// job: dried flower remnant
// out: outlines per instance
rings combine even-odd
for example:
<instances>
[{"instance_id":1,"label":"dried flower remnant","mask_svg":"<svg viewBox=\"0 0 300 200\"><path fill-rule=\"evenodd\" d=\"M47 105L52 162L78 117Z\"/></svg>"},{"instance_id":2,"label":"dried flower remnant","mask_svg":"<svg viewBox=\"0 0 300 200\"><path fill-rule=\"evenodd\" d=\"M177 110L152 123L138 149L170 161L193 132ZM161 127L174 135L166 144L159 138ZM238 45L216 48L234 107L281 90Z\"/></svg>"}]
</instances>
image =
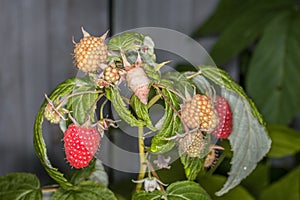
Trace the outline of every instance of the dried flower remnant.
<instances>
[{"instance_id":1,"label":"dried flower remnant","mask_svg":"<svg viewBox=\"0 0 300 200\"><path fill-rule=\"evenodd\" d=\"M171 159L171 158L169 155L166 159L163 155L158 155L157 158L157 160L154 160L153 163L157 165L156 166L159 168L157 169L164 169L162 168L169 169L172 167L169 165L169 163Z\"/></svg>"},{"instance_id":2,"label":"dried flower remnant","mask_svg":"<svg viewBox=\"0 0 300 200\"><path fill-rule=\"evenodd\" d=\"M150 81L147 75L142 67L142 61L140 55L138 54L137 60L133 66L128 62L125 56L126 55L122 55L123 63L124 67L127 72L126 76L126 80L129 87L139 99L142 103L146 105L148 100L149 91L149 87Z\"/></svg>"}]
</instances>

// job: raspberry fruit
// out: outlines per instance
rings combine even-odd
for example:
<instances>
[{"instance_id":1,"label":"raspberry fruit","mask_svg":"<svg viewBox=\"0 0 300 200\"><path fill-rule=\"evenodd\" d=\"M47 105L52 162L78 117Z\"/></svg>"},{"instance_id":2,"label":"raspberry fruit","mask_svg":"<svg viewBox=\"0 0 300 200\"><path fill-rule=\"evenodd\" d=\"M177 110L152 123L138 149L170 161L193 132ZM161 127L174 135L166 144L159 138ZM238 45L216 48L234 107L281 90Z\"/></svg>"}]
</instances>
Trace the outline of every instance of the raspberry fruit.
<instances>
[{"instance_id":1,"label":"raspberry fruit","mask_svg":"<svg viewBox=\"0 0 300 200\"><path fill-rule=\"evenodd\" d=\"M215 111L213 107L211 99L207 96L205 95L195 94L192 99L181 106L181 116L182 120L188 127L192 129L199 128L204 131L208 131L213 130L213 129L216 125L216 116Z\"/></svg>"},{"instance_id":2,"label":"raspberry fruit","mask_svg":"<svg viewBox=\"0 0 300 200\"><path fill-rule=\"evenodd\" d=\"M207 149L207 142L203 133L199 130L196 131L187 133L179 142L179 146L182 152L186 154L190 157L202 157L207 154L205 153Z\"/></svg>"},{"instance_id":3,"label":"raspberry fruit","mask_svg":"<svg viewBox=\"0 0 300 200\"><path fill-rule=\"evenodd\" d=\"M67 161L71 164L70 165L76 168L82 168L88 166L89 162L91 161L99 146L100 142L100 135L96 128L81 127L81 126L73 124L69 125L67 130L65 131L63 141L64 139L64 147Z\"/></svg>"},{"instance_id":4,"label":"raspberry fruit","mask_svg":"<svg viewBox=\"0 0 300 200\"><path fill-rule=\"evenodd\" d=\"M105 82L106 80L109 83L115 84L120 78L120 73L119 75L120 69L118 68L113 64L112 64L110 65L105 68L103 74Z\"/></svg>"},{"instance_id":5,"label":"raspberry fruit","mask_svg":"<svg viewBox=\"0 0 300 200\"><path fill-rule=\"evenodd\" d=\"M215 107L217 114L218 114L219 122L215 129L214 129L212 133L215 137L219 138L224 139L228 138L232 131L232 113L229 105L226 99L222 97L218 96L217 97Z\"/></svg>"},{"instance_id":6,"label":"raspberry fruit","mask_svg":"<svg viewBox=\"0 0 300 200\"><path fill-rule=\"evenodd\" d=\"M103 35L100 37L96 37L92 36L88 33L82 28L82 30L84 37L78 42L80 43L75 44L74 52L74 56L76 64L76 65L81 71L86 72L94 72L101 69L101 64L103 64L106 62L107 56L108 53L106 44L104 43L105 37L106 39L107 32Z\"/></svg>"},{"instance_id":7,"label":"raspberry fruit","mask_svg":"<svg viewBox=\"0 0 300 200\"><path fill-rule=\"evenodd\" d=\"M47 120L51 122L50 123L54 124L58 124L61 118L59 114L53 107L51 104L52 103L48 103L45 109L44 115Z\"/></svg>"},{"instance_id":8,"label":"raspberry fruit","mask_svg":"<svg viewBox=\"0 0 300 200\"><path fill-rule=\"evenodd\" d=\"M49 122L53 124L58 124L62 118L63 119L64 119L63 115L68 111L63 108L62 108L60 103L57 102L58 100L55 101L55 103L51 101L47 95L45 93L45 97L48 102L48 103L45 108L44 112L44 116Z\"/></svg>"}]
</instances>

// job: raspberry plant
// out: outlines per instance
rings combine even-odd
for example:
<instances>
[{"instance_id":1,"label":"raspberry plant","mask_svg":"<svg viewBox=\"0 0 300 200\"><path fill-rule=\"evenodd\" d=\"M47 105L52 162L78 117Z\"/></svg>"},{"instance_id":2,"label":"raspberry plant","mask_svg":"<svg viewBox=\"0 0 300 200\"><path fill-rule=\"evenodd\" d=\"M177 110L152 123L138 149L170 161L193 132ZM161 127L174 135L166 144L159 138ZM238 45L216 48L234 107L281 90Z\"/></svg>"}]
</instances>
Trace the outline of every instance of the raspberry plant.
<instances>
[{"instance_id":1,"label":"raspberry plant","mask_svg":"<svg viewBox=\"0 0 300 200\"><path fill-rule=\"evenodd\" d=\"M101 151L101 139L105 134L109 134L110 127L118 127L118 122L106 113L104 108L109 100L121 120L136 128L140 159L140 169L137 179L133 181L137 185L131 199L211 199L207 192L195 181L200 172L205 173L223 160L217 157L228 147L233 153L231 170L225 184L218 190L217 195L221 196L236 186L253 171L257 164L269 150L271 142L267 135L264 122L254 104L247 96L241 87L231 79L225 71L211 66L197 66L198 71L188 71L181 73L173 71L165 72L161 70L168 62L157 63L152 39L148 36L134 32L127 32L112 37L105 43L106 34L98 38L90 35L82 29L84 37L79 43L75 43L74 56L75 62L80 71L86 72L83 78L71 78L58 85L50 95L46 97L37 115L34 127L34 144L35 150L42 164L49 175L59 186L51 189L54 193L51 199L67 199L71 196L75 199L117 199L112 191L108 189L106 183L96 178L100 163L99 159L93 158L96 150ZM44 118L53 123L59 123L62 133L66 158L71 168L77 168L70 178L52 166L47 155L47 151L42 132ZM170 158L166 158L162 155L177 148L187 180L167 183L161 181L153 166L170 169ZM41 191L36 178L30 175L18 174L18 176L29 179L37 184L32 185L33 189L29 188L25 185L19 186L29 191L28 198L41 199ZM163 104L164 114L156 124L152 121L148 110L156 104ZM145 127L154 134L148 147L144 140L147 133L143 132ZM229 140L230 146L224 147L214 142L220 138ZM124 97L122 91L124 87L133 92L129 98ZM158 155L158 160L152 161L150 155ZM11 180L11 174L3 178ZM14 187L13 183L8 181L10 187ZM95 118L95 113L100 116Z\"/></svg>"}]
</instances>

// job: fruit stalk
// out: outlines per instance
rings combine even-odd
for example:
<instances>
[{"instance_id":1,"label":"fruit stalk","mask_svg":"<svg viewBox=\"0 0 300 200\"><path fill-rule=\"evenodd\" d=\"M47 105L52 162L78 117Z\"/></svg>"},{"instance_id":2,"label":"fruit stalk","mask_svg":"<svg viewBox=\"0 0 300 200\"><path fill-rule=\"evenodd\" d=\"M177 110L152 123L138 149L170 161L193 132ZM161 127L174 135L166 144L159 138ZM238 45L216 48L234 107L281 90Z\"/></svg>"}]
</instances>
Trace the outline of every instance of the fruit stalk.
<instances>
[{"instance_id":1,"label":"fruit stalk","mask_svg":"<svg viewBox=\"0 0 300 200\"><path fill-rule=\"evenodd\" d=\"M139 148L140 164L140 168L138 178L138 180L142 180L144 178L147 166L147 160L145 155L144 142L144 138L143 140L144 134L143 127L141 126L139 127L138 128L138 142ZM142 183L138 183L136 186L136 192L140 191L142 187Z\"/></svg>"}]
</instances>

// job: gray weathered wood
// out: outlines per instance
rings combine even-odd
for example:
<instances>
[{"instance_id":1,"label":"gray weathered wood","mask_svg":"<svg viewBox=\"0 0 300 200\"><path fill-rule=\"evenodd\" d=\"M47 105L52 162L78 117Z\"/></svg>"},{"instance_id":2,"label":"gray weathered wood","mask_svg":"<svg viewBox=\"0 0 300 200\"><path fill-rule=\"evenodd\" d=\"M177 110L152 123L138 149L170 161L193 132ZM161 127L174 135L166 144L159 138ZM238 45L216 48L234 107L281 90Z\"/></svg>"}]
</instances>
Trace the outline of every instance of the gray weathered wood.
<instances>
[{"instance_id":1,"label":"gray weathered wood","mask_svg":"<svg viewBox=\"0 0 300 200\"><path fill-rule=\"evenodd\" d=\"M73 63L71 54L73 46L71 38L73 34L78 41L81 36L80 26L85 26L87 30L96 35L100 35L108 29L108 0L87 0L85 1L75 0L0 0L0 42L1 46L0 51L0 91L1 95L0 106L0 150L2 153L2 162L0 168L0 175L10 172L17 171L27 171L39 174L42 169L33 149L32 133L35 116L42 102L44 93L48 93L59 83L67 78L76 76L77 71ZM49 154L55 165L66 165L63 158L56 159L56 154L63 156L61 141L61 136L57 129L52 127L47 127L46 142L49 146Z\"/></svg>"}]
</instances>

